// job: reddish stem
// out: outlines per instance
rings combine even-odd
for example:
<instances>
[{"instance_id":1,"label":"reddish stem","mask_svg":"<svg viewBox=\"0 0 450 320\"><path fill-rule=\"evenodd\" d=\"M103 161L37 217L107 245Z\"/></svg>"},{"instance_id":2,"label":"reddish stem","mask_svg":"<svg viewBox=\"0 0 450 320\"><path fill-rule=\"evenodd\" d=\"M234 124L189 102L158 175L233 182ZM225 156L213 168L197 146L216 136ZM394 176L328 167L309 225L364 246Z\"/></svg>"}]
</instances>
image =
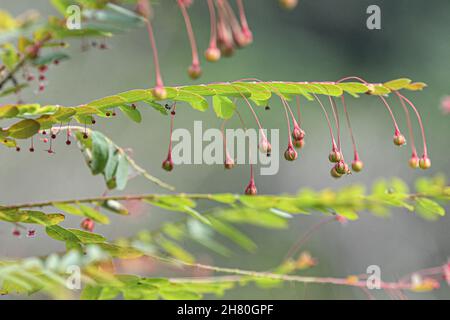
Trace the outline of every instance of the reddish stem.
<instances>
[{"instance_id":1,"label":"reddish stem","mask_svg":"<svg viewBox=\"0 0 450 320\"><path fill-rule=\"evenodd\" d=\"M417 151L416 149L414 136L412 126L410 113L406 105L405 104L403 99L402 99L397 95L401 103L402 107L403 108L407 119L407 123L409 134L409 136L411 143L412 156L417 156Z\"/></svg>"},{"instance_id":2,"label":"reddish stem","mask_svg":"<svg viewBox=\"0 0 450 320\"><path fill-rule=\"evenodd\" d=\"M237 0L237 3L239 11L241 25L243 30L245 31L249 31L248 23L246 18L245 11L244 7L243 2L242 0Z\"/></svg>"},{"instance_id":3,"label":"reddish stem","mask_svg":"<svg viewBox=\"0 0 450 320\"><path fill-rule=\"evenodd\" d=\"M210 27L211 31L210 38L210 42L209 47L212 48L217 48L217 27L216 14L213 0L208 0L207 2L210 15Z\"/></svg>"},{"instance_id":4,"label":"reddish stem","mask_svg":"<svg viewBox=\"0 0 450 320\"><path fill-rule=\"evenodd\" d=\"M285 114L288 130L288 147L292 147L293 146L292 141L290 125L290 122L288 112L287 101L286 103L285 99L281 99L285 110ZM294 120L295 122L295 119Z\"/></svg>"},{"instance_id":5,"label":"reddish stem","mask_svg":"<svg viewBox=\"0 0 450 320\"><path fill-rule=\"evenodd\" d=\"M333 132L330 120L327 112L324 106L318 97L314 92L313 95L318 103L319 103L323 111L326 118L328 127L330 132L330 134L332 141L332 148L334 152L335 150L336 152L337 148Z\"/></svg>"},{"instance_id":6,"label":"reddish stem","mask_svg":"<svg viewBox=\"0 0 450 320\"><path fill-rule=\"evenodd\" d=\"M145 21L152 49L153 55L153 63L155 68L156 86L157 87L164 87L160 69L158 54L157 48L152 25L149 17Z\"/></svg>"},{"instance_id":7,"label":"reddish stem","mask_svg":"<svg viewBox=\"0 0 450 320\"><path fill-rule=\"evenodd\" d=\"M338 147L339 151L341 151L341 146L340 129L340 123L336 105L334 99L331 98L331 96L328 96L331 105L337 131Z\"/></svg>"},{"instance_id":8,"label":"reddish stem","mask_svg":"<svg viewBox=\"0 0 450 320\"><path fill-rule=\"evenodd\" d=\"M392 119L395 129L395 134L400 133L398 126L393 113L387 102L385 98L381 96L378 97L381 99L388 110ZM345 77L337 81L337 83L341 83L340 82L353 79L361 82L367 85L369 85L369 83L363 79L359 77L353 76L347 76L349 77Z\"/></svg>"},{"instance_id":9,"label":"reddish stem","mask_svg":"<svg viewBox=\"0 0 450 320\"><path fill-rule=\"evenodd\" d=\"M341 97L345 115L346 115L346 118L347 126L349 130L351 138L354 154L354 160L357 161L359 160L356 144L353 132L351 125L349 114L347 108L345 101L344 95L341 96Z\"/></svg>"},{"instance_id":10,"label":"reddish stem","mask_svg":"<svg viewBox=\"0 0 450 320\"><path fill-rule=\"evenodd\" d=\"M408 103L410 106L414 111L417 117L421 131L423 143L423 146L424 156L428 157L426 138L425 133L421 117L418 111L412 102L401 94L399 92L395 91L396 95Z\"/></svg>"},{"instance_id":11,"label":"reddish stem","mask_svg":"<svg viewBox=\"0 0 450 320\"><path fill-rule=\"evenodd\" d=\"M192 27L191 21L185 5L184 4L182 0L178 0L178 4L181 10L185 23L192 52L192 64L195 65L199 65L199 59L197 47L194 33Z\"/></svg>"},{"instance_id":12,"label":"reddish stem","mask_svg":"<svg viewBox=\"0 0 450 320\"><path fill-rule=\"evenodd\" d=\"M397 124L396 120L391 108L390 107L386 100L383 96L379 96L379 97L382 101L385 106L389 112L393 122L395 129L395 134L401 133L400 132L400 131Z\"/></svg>"}]
</instances>

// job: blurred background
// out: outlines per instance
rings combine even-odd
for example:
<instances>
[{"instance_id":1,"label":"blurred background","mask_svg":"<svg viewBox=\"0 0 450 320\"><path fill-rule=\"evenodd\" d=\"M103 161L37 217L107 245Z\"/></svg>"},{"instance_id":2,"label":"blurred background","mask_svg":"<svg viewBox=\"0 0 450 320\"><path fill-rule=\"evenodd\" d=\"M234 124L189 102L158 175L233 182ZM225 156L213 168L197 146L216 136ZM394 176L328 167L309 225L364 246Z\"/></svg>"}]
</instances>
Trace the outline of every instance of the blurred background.
<instances>
[{"instance_id":1,"label":"blurred background","mask_svg":"<svg viewBox=\"0 0 450 320\"><path fill-rule=\"evenodd\" d=\"M354 183L370 185L380 177L398 177L412 184L417 177L439 173L449 176L449 132L450 116L445 116L440 106L442 98L450 93L450 2L417 0L378 1L374 0L303 0L294 11L281 10L276 0L245 0L246 9L254 37L252 45L215 64L203 62L204 75L197 81L189 80L186 70L190 63L190 51L182 17L174 1L161 1L156 4L154 24L164 79L167 85L228 81L251 77L267 80L302 81L331 81L350 75L358 75L373 83L404 77L425 82L430 86L423 91L405 93L418 107L423 117L433 166L429 171L413 170L408 168L409 147L397 148L392 143L393 128L388 114L378 99L364 96L359 99L347 99L354 131L365 168L362 173L335 180L330 177L327 157L330 144L325 120L319 107L315 103L303 102L302 126L306 133L306 144L300 153L299 160L292 163L281 160L279 173L275 176L256 176L256 183L260 194L294 193L301 188L337 188ZM383 281L397 280L403 275L419 269L444 264L450 255L450 217L446 216L438 222L428 222L403 210L397 210L388 218L379 218L363 212L360 219L345 226L330 224L321 229L304 247L319 261L318 266L303 273L309 275L345 277L350 274L364 273L369 265L380 265ZM110 50L91 49L82 53L79 40L72 40L68 52L72 58L50 69L48 86L44 94L36 95L29 89L22 94L23 101L47 104L76 105L115 93L135 88L147 88L154 85L150 48L145 30L141 28L106 40ZM103 178L91 176L78 149L66 146L61 138L52 157L40 150L32 154L2 148L0 159L0 200L2 204L99 196L105 191ZM243 192L249 177L249 168L243 165L225 173L223 166L191 165L178 166L169 174L160 167L166 155L169 136L169 118L143 106L143 122L137 125L121 115L111 120L99 120L95 127L111 137L118 145L132 149L135 160L151 173L176 186L178 191L194 193L211 192ZM232 246L235 253L231 258L224 258L204 251L202 247L190 247L200 261L226 267L237 267L253 270L267 270L278 264L291 246L309 227L322 219L320 214L308 216L295 216L288 229L275 231L252 228L246 229L258 245L258 250L252 255ZM286 285L280 288L262 290L252 285L228 292L224 298L299 299L358 299L367 297L356 289L325 285ZM0 224L0 257L22 257L45 254L63 249L63 244L48 238L43 230L38 229L36 238L16 238L11 235L10 224ZM110 225L97 227L96 232L103 233L110 239L132 235L142 229L156 229L163 221L179 219L181 215L147 207L144 213L131 217L115 217ZM212 110L202 113L180 105L174 127L193 130L193 120L202 120L204 129L221 125ZM201 0L196 0L190 11L201 52L207 47L209 36L209 18L206 4ZM37 9L44 16L57 13L46 0L23 1L2 0L0 7L17 15L28 9ZM281 152L285 149L286 126L281 104L273 102L271 111L259 113L263 125L268 128L280 128ZM138 176L129 182L126 193L140 193L165 192ZM381 30L366 29L367 7L373 3L381 7ZM431 293L409 295L413 298L449 299L449 289L445 287ZM403 111L394 99L392 105L405 134L407 130ZM344 152L351 156L350 140L346 131L343 135ZM76 226L80 219L68 218L64 225ZM251 123L251 115L242 107L243 116ZM229 127L239 127L238 119L232 119ZM14 103L16 98L12 97L0 103ZM156 267L152 274L158 274L162 268Z\"/></svg>"}]
</instances>

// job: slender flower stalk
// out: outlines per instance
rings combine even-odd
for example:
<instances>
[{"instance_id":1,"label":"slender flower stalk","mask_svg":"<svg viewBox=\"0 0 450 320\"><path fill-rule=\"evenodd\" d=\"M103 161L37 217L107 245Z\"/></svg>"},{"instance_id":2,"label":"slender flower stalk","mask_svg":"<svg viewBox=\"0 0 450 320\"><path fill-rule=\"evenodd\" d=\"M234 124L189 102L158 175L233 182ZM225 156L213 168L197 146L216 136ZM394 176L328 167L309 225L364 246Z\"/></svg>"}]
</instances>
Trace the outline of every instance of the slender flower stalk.
<instances>
[{"instance_id":1,"label":"slender flower stalk","mask_svg":"<svg viewBox=\"0 0 450 320\"><path fill-rule=\"evenodd\" d=\"M392 110L384 97L380 95L379 97L387 109L391 117L392 121L394 125L395 132L394 133L394 144L398 145L399 146L403 145L406 143L406 139L400 131L393 113ZM373 86L363 79L359 77L353 76L348 76L350 77L345 77L337 81L337 83L339 83L348 80L356 80L360 82L361 82L369 87ZM370 94L370 89L368 93Z\"/></svg>"},{"instance_id":2,"label":"slender flower stalk","mask_svg":"<svg viewBox=\"0 0 450 320\"><path fill-rule=\"evenodd\" d=\"M379 96L380 99L383 103L387 109L391 117L392 121L394 125L395 131L395 136L397 136L401 134L397 123L394 115L391 108L384 97L383 96ZM401 143L400 145L404 144L405 143ZM404 140L404 137L403 138Z\"/></svg>"},{"instance_id":3,"label":"slender flower stalk","mask_svg":"<svg viewBox=\"0 0 450 320\"><path fill-rule=\"evenodd\" d=\"M218 13L217 34L217 41L220 49L223 56L228 57L232 56L234 52L234 45L229 25L226 22L226 14L224 10L223 6L220 6L216 1Z\"/></svg>"},{"instance_id":4,"label":"slender flower stalk","mask_svg":"<svg viewBox=\"0 0 450 320\"><path fill-rule=\"evenodd\" d=\"M341 149L340 127L339 115L338 114L336 104L334 100L331 96L328 96L332 110L333 116L335 120L335 122L337 133L337 145L340 152L342 152Z\"/></svg>"},{"instance_id":5,"label":"slender flower stalk","mask_svg":"<svg viewBox=\"0 0 450 320\"><path fill-rule=\"evenodd\" d=\"M208 61L213 62L217 61L220 59L221 53L217 46L217 28L216 13L214 4L213 0L207 0L209 12L210 14L210 37L209 46L207 50L205 52L205 56Z\"/></svg>"},{"instance_id":6,"label":"slender flower stalk","mask_svg":"<svg viewBox=\"0 0 450 320\"><path fill-rule=\"evenodd\" d=\"M298 155L298 154L295 150L292 141L292 139L290 127L290 122L289 117L288 110L291 111L286 100L283 98L281 98L284 108L288 131L288 146L284 154L285 159L289 161L293 161L297 159Z\"/></svg>"},{"instance_id":7,"label":"slender flower stalk","mask_svg":"<svg viewBox=\"0 0 450 320\"><path fill-rule=\"evenodd\" d=\"M254 178L253 165L254 164L250 163L250 180L247 186L244 191L246 195L255 195L257 194L257 190Z\"/></svg>"},{"instance_id":8,"label":"slender flower stalk","mask_svg":"<svg viewBox=\"0 0 450 320\"><path fill-rule=\"evenodd\" d=\"M176 112L176 105L175 102L172 106L171 117L170 122L170 126L169 145L167 158L163 161L162 166L163 169L167 171L172 171L174 166L174 164L172 158L172 136L174 124L174 119Z\"/></svg>"},{"instance_id":9,"label":"slender flower stalk","mask_svg":"<svg viewBox=\"0 0 450 320\"><path fill-rule=\"evenodd\" d=\"M184 19L189 40L191 48L192 54L192 63L188 70L189 75L192 79L196 79L200 77L202 71L201 70L199 58L196 41L190 18L187 9L187 5L185 0L178 0L178 4L181 10Z\"/></svg>"},{"instance_id":10,"label":"slender flower stalk","mask_svg":"<svg viewBox=\"0 0 450 320\"><path fill-rule=\"evenodd\" d=\"M353 149L354 155L354 159L352 163L352 167L353 171L358 172L362 170L364 165L362 161L360 160L353 131L351 124L349 115L345 101L344 95L342 95L341 98L342 103L344 110L344 114L345 112L347 126L350 134Z\"/></svg>"},{"instance_id":11,"label":"slender flower stalk","mask_svg":"<svg viewBox=\"0 0 450 320\"><path fill-rule=\"evenodd\" d=\"M251 157L251 152L249 151L250 174L250 180L245 189L244 192L247 195L255 195L257 194L257 190L254 177L253 165ZM236 112L238 116L241 123L243 130L247 130L244 120L239 111L236 108ZM252 146L249 143L249 150L250 150Z\"/></svg>"},{"instance_id":12,"label":"slender flower stalk","mask_svg":"<svg viewBox=\"0 0 450 320\"><path fill-rule=\"evenodd\" d=\"M327 123L329 130L332 143L332 150L334 151L338 151L335 138L333 132L330 120L327 112L324 106L321 101L315 93L313 93L313 97L314 96L316 101L318 102L322 109L327 121Z\"/></svg>"},{"instance_id":13,"label":"slender flower stalk","mask_svg":"<svg viewBox=\"0 0 450 320\"><path fill-rule=\"evenodd\" d=\"M249 40L247 38L243 33L241 27L237 18L233 10L227 0L218 0L218 3L220 7L221 5L223 9L228 22L231 28L234 41L238 47L243 47L249 44Z\"/></svg>"},{"instance_id":14,"label":"slender flower stalk","mask_svg":"<svg viewBox=\"0 0 450 320\"><path fill-rule=\"evenodd\" d=\"M151 21L152 10L149 1L145 0L139 0L137 6L137 11L144 17L148 35L152 50L153 56L153 62L155 70L155 79L156 85L154 89L153 88L153 93L157 99L163 100L167 97L167 93L165 89L160 69L158 54L153 28Z\"/></svg>"},{"instance_id":15,"label":"slender flower stalk","mask_svg":"<svg viewBox=\"0 0 450 320\"><path fill-rule=\"evenodd\" d=\"M254 117L259 129L261 135L261 139L259 145L261 152L266 153L270 155L272 148L270 143L267 138L265 134L262 126L256 113L247 98L241 93L242 98L243 98L250 109Z\"/></svg>"},{"instance_id":16,"label":"slender flower stalk","mask_svg":"<svg viewBox=\"0 0 450 320\"><path fill-rule=\"evenodd\" d=\"M242 27L242 31L243 35L247 38L247 40L249 43L253 41L253 35L248 25L247 18L246 19L245 9L243 4L243 0L237 0L238 9L239 9L240 22Z\"/></svg>"},{"instance_id":17,"label":"slender flower stalk","mask_svg":"<svg viewBox=\"0 0 450 320\"><path fill-rule=\"evenodd\" d=\"M417 109L411 101L404 96L398 92L396 90L396 95L401 99L405 101L414 111L417 117L421 132L422 136L423 146L423 155L420 160L419 164L422 169L427 169L431 166L431 162L428 156L428 152L425 133L421 117Z\"/></svg>"},{"instance_id":18,"label":"slender flower stalk","mask_svg":"<svg viewBox=\"0 0 450 320\"><path fill-rule=\"evenodd\" d=\"M227 141L225 131L225 125L227 120L224 120L221 126L221 131L223 142L223 149L225 157L224 164L225 169L231 169L233 168L235 164L228 151L227 145Z\"/></svg>"},{"instance_id":19,"label":"slender flower stalk","mask_svg":"<svg viewBox=\"0 0 450 320\"><path fill-rule=\"evenodd\" d=\"M409 138L411 142L411 153L412 151L411 157L408 162L410 166L410 167L414 169L419 167L419 164L420 160L418 156L416 147L415 142L412 126L410 113L403 99L402 99L397 95L398 98L404 111L406 116L408 129L409 133Z\"/></svg>"}]
</instances>

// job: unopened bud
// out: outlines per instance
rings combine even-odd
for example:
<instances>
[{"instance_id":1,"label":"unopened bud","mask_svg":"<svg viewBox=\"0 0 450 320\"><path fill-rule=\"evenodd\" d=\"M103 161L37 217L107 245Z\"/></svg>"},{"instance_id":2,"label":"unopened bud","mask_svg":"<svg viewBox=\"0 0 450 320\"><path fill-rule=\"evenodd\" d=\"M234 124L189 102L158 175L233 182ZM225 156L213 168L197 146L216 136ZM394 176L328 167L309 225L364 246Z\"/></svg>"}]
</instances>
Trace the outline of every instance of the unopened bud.
<instances>
[{"instance_id":1,"label":"unopened bud","mask_svg":"<svg viewBox=\"0 0 450 320\"><path fill-rule=\"evenodd\" d=\"M255 184L253 180L251 180L249 184L247 186L245 190L245 194L248 195L256 195L257 193L257 189Z\"/></svg>"},{"instance_id":2,"label":"unopened bud","mask_svg":"<svg viewBox=\"0 0 450 320\"><path fill-rule=\"evenodd\" d=\"M393 138L394 145L401 146L406 144L406 139L400 132L396 132Z\"/></svg>"},{"instance_id":3,"label":"unopened bud","mask_svg":"<svg viewBox=\"0 0 450 320\"><path fill-rule=\"evenodd\" d=\"M209 47L205 52L205 56L207 61L211 62L215 62L219 60L221 56L221 54L220 50L216 47Z\"/></svg>"},{"instance_id":4,"label":"unopened bud","mask_svg":"<svg viewBox=\"0 0 450 320\"><path fill-rule=\"evenodd\" d=\"M330 152L329 157L328 157L330 162L335 163L339 162L342 158L342 156L340 152L336 150L332 150L334 151Z\"/></svg>"},{"instance_id":5,"label":"unopened bud","mask_svg":"<svg viewBox=\"0 0 450 320\"><path fill-rule=\"evenodd\" d=\"M409 160L408 163L411 168L415 169L419 167L419 163L420 161L417 155L413 154Z\"/></svg>"},{"instance_id":6,"label":"unopened bud","mask_svg":"<svg viewBox=\"0 0 450 320\"><path fill-rule=\"evenodd\" d=\"M201 68L199 64L192 64L188 69L188 73L192 80L193 79L197 79L201 76L202 72Z\"/></svg>"},{"instance_id":7,"label":"unopened bud","mask_svg":"<svg viewBox=\"0 0 450 320\"><path fill-rule=\"evenodd\" d=\"M360 172L363 168L364 167L364 163L362 161L358 160L354 160L352 163L352 170L356 172Z\"/></svg>"},{"instance_id":8,"label":"unopened bud","mask_svg":"<svg viewBox=\"0 0 450 320\"><path fill-rule=\"evenodd\" d=\"M289 161L293 161L297 159L298 155L294 148L293 149L292 145L289 145L287 149L284 154L285 159Z\"/></svg>"},{"instance_id":9,"label":"unopened bud","mask_svg":"<svg viewBox=\"0 0 450 320\"><path fill-rule=\"evenodd\" d=\"M430 168L431 166L431 161L428 157L424 155L424 157L423 155L419 161L419 164L420 168L425 170Z\"/></svg>"}]
</instances>

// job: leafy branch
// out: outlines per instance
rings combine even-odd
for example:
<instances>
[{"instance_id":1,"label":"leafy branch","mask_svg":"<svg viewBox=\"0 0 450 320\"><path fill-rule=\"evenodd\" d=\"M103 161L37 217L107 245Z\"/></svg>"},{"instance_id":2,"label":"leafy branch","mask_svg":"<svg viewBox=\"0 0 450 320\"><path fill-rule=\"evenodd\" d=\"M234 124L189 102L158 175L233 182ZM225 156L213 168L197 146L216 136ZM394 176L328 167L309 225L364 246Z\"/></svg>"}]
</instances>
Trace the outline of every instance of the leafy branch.
<instances>
[{"instance_id":1,"label":"leafy branch","mask_svg":"<svg viewBox=\"0 0 450 320\"><path fill-rule=\"evenodd\" d=\"M340 97L346 93L356 97L360 94L366 93L371 95L382 96L400 90L421 90L427 85L419 82L412 83L410 79L403 78L384 83L334 82L252 82L240 81L228 83L221 83L173 87L164 87L167 93L165 100L175 101L188 103L196 110L204 111L208 109L209 105L205 97L220 97L220 99L213 99L213 106L218 118L228 119L233 115L236 105L231 99L249 99L260 106L266 106L273 94L289 101L295 96L302 96L309 100L314 100L314 95L322 95L334 97ZM141 102L145 103L166 115L168 111L159 103L160 99L155 96L152 89L135 89L99 99L76 107L67 107L56 105L41 106L37 104L19 105L5 105L0 110L0 119L26 119L0 131L0 137L9 138L25 139L34 135L40 130L48 129L55 125L73 120L84 125L92 122L92 117L96 116L104 118L110 117L115 108L119 108L123 113L135 121L139 114L135 104Z\"/></svg>"},{"instance_id":2,"label":"leafy branch","mask_svg":"<svg viewBox=\"0 0 450 320\"><path fill-rule=\"evenodd\" d=\"M61 256L53 255L43 258L29 258L22 261L14 261L0 262L0 277L2 294L43 292L57 297L74 295L73 289L81 288L71 288L67 273L76 265L80 268L82 277L78 285L84 284L81 294L82 299L96 300L113 299L121 295L126 299L200 299L206 294L213 294L219 297L223 295L226 291L253 283L264 288L282 286L284 282L307 284L322 284L352 287L362 289L369 298L375 299L367 288L370 279L365 275L350 275L344 278L294 275L280 273L252 271L235 268L228 268L189 262L152 255L148 255L151 261L163 263L167 265L191 269L199 269L227 275L218 275L194 277L179 277L157 278L118 274L113 271L105 271L104 265L111 265L110 256L96 245L90 245L87 249L86 254L82 255L76 251L71 251ZM396 282L379 281L379 288L393 298L404 298L404 292L422 292L431 291L440 287L440 281L443 277L448 280L450 265L444 265L417 271L411 274L406 275Z\"/></svg>"},{"instance_id":3,"label":"leafy branch","mask_svg":"<svg viewBox=\"0 0 450 320\"><path fill-rule=\"evenodd\" d=\"M55 235L50 231L55 229L66 236L53 238L66 242L67 247L81 247L83 242L106 243L106 239L99 235L93 235L94 239L89 239L89 234L73 234L73 229L67 230L57 225L65 219L63 214L46 214L31 210L38 208L52 207L63 213L87 217L101 223L109 223L109 218L100 212L100 208L114 213L129 214L123 201L138 200L168 211L184 213L189 219L166 223L156 230L140 232L136 237L129 239L121 239L118 244L145 252L152 252L156 250L174 257L192 261L196 259L179 244L188 238L220 254L229 255L230 251L214 238L214 234L222 235L248 251L254 251L257 245L235 226L245 224L249 224L270 229L285 228L293 215L319 212L327 216L335 216L338 221L358 219L360 212L369 211L376 215L386 216L391 208L403 208L416 213L427 220L435 220L444 215L446 210L439 203L447 203L450 198L450 190L441 176L433 179L419 179L416 184L416 192L410 193L408 187L400 179L381 180L374 184L371 192L367 193L361 185L344 188L338 191L324 190L319 192L304 190L295 195L274 195L246 196L231 194L187 194L161 195L156 194L134 195L118 195L56 201L49 201L0 206L0 219L8 222L19 223L37 223L45 226L50 236ZM211 202L216 205L205 211L198 208L198 201Z\"/></svg>"}]
</instances>

